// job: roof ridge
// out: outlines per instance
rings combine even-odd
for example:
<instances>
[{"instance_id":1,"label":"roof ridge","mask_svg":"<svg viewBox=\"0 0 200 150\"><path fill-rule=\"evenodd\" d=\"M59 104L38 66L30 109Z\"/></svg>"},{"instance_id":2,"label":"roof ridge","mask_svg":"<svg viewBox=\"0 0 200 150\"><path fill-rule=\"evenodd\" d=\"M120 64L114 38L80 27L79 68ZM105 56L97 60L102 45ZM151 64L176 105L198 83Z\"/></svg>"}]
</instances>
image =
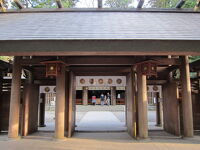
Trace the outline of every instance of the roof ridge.
<instances>
[{"instance_id":1,"label":"roof ridge","mask_svg":"<svg viewBox=\"0 0 200 150\"><path fill-rule=\"evenodd\" d=\"M1 13L39 13L60 12L141 12L164 13L200 13L200 11L193 11L193 9L173 8L135 8L123 9L99 8L101 9L97 8L27 8L25 9L9 9L5 12L0 12Z\"/></svg>"}]
</instances>

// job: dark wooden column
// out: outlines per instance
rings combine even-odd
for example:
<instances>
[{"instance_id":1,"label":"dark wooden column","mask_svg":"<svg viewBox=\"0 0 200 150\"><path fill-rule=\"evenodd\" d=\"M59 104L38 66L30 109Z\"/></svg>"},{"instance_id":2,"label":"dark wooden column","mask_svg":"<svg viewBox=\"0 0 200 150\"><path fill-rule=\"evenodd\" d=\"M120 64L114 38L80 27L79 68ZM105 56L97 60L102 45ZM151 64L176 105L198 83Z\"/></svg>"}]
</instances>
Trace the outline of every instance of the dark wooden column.
<instances>
[{"instance_id":1,"label":"dark wooden column","mask_svg":"<svg viewBox=\"0 0 200 150\"><path fill-rule=\"evenodd\" d=\"M138 118L139 138L147 138L148 136L148 126L147 109L147 103L148 105L147 96L147 86L146 75L141 75L143 74L139 71L137 71L137 80L138 96Z\"/></svg>"},{"instance_id":2,"label":"dark wooden column","mask_svg":"<svg viewBox=\"0 0 200 150\"><path fill-rule=\"evenodd\" d=\"M180 56L181 61L180 72L181 77L182 95L182 106L183 120L183 124L184 136L187 137L193 137L193 114L192 107L191 90L190 76L189 61L187 56L182 56L181 58Z\"/></svg>"},{"instance_id":3,"label":"dark wooden column","mask_svg":"<svg viewBox=\"0 0 200 150\"><path fill-rule=\"evenodd\" d=\"M126 101L125 100L126 104L126 121L127 131L131 137L132 136L133 138L137 138L137 126L138 126L137 122L136 109L137 105L136 98L136 75L134 69L135 68L132 68L130 73L126 76L126 97L125 95Z\"/></svg>"},{"instance_id":4,"label":"dark wooden column","mask_svg":"<svg viewBox=\"0 0 200 150\"><path fill-rule=\"evenodd\" d=\"M45 127L46 126L45 123L45 93L41 93L40 96L39 111L39 127Z\"/></svg>"},{"instance_id":5,"label":"dark wooden column","mask_svg":"<svg viewBox=\"0 0 200 150\"><path fill-rule=\"evenodd\" d=\"M116 87L114 86L112 87L111 88L111 103L112 105L116 105Z\"/></svg>"},{"instance_id":6,"label":"dark wooden column","mask_svg":"<svg viewBox=\"0 0 200 150\"><path fill-rule=\"evenodd\" d=\"M3 94L2 90L3 82L3 75L1 70L0 72L0 132L1 134L2 126L1 128L2 124L2 118L4 117L1 116L3 112L2 111L2 103L3 105L2 100L2 95L3 97L2 93Z\"/></svg>"},{"instance_id":7,"label":"dark wooden column","mask_svg":"<svg viewBox=\"0 0 200 150\"><path fill-rule=\"evenodd\" d=\"M65 122L65 92L66 94L65 87L65 74L66 70L65 69L65 65L62 65L61 69L61 73L57 75L56 80L56 99L55 116L55 138L60 139L64 138Z\"/></svg>"},{"instance_id":8,"label":"dark wooden column","mask_svg":"<svg viewBox=\"0 0 200 150\"><path fill-rule=\"evenodd\" d=\"M68 136L69 138L72 137L75 130L75 123L76 115L75 94L76 92L75 87L76 79L74 74L71 70L69 73L69 97L68 112Z\"/></svg>"},{"instance_id":9,"label":"dark wooden column","mask_svg":"<svg viewBox=\"0 0 200 150\"><path fill-rule=\"evenodd\" d=\"M82 94L83 105L88 105L88 87L83 87L83 96Z\"/></svg>"},{"instance_id":10,"label":"dark wooden column","mask_svg":"<svg viewBox=\"0 0 200 150\"><path fill-rule=\"evenodd\" d=\"M29 112L30 106L29 108L30 100L30 95L31 89L29 85L27 85L29 84L25 85L24 95L23 102L23 107L24 105L23 110L23 127L22 136L26 136L28 135L29 119L30 115L29 117Z\"/></svg>"},{"instance_id":11,"label":"dark wooden column","mask_svg":"<svg viewBox=\"0 0 200 150\"><path fill-rule=\"evenodd\" d=\"M158 126L162 126L163 122L162 124L162 101L161 103L158 91L156 94L155 92L156 102L156 125Z\"/></svg>"},{"instance_id":12,"label":"dark wooden column","mask_svg":"<svg viewBox=\"0 0 200 150\"><path fill-rule=\"evenodd\" d=\"M12 78L11 92L10 105L9 122L9 126L8 137L11 138L17 138L19 134L19 123L20 105L20 98L21 80L21 73L22 69L20 64L21 57L17 56L15 56L14 59L13 67Z\"/></svg>"}]
</instances>

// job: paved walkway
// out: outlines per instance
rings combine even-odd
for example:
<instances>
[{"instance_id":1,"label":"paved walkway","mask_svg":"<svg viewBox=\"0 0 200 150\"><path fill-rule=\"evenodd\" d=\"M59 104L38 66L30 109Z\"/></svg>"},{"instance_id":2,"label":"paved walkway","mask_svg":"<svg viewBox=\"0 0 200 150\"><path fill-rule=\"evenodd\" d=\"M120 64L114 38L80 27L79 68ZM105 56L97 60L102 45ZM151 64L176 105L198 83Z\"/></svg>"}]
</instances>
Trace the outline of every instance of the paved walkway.
<instances>
[{"instance_id":1,"label":"paved walkway","mask_svg":"<svg viewBox=\"0 0 200 150\"><path fill-rule=\"evenodd\" d=\"M82 133L78 132L80 133L75 133L74 137L69 139L60 140L56 140L52 138L54 133L45 133L46 138L41 134L34 137L34 135L20 140L9 140L5 137L0 136L0 149L3 150L200 150L200 137L196 137L191 139L152 139L150 138L146 140L135 140L131 138L128 134L124 132L116 133Z\"/></svg>"},{"instance_id":2,"label":"paved walkway","mask_svg":"<svg viewBox=\"0 0 200 150\"><path fill-rule=\"evenodd\" d=\"M75 128L80 131L119 131L126 130L125 125L125 110L124 112L125 107L124 105L108 106L99 106L101 105L93 106L85 106L79 105L81 106L77 106L76 113L76 125L79 127ZM55 127L55 112L53 111L46 111L45 117L45 121L46 127L39 128L40 131L54 131ZM162 127L159 127L155 126L156 122L156 114L155 110L150 110L152 111L148 111L148 126L149 130L162 130Z\"/></svg>"},{"instance_id":3,"label":"paved walkway","mask_svg":"<svg viewBox=\"0 0 200 150\"><path fill-rule=\"evenodd\" d=\"M106 111L102 112L96 111L89 111L91 112L87 112L83 117L80 122L77 123L77 125L76 130L79 131L124 131L126 130L125 123L126 122L120 122L120 120L111 112Z\"/></svg>"}]
</instances>

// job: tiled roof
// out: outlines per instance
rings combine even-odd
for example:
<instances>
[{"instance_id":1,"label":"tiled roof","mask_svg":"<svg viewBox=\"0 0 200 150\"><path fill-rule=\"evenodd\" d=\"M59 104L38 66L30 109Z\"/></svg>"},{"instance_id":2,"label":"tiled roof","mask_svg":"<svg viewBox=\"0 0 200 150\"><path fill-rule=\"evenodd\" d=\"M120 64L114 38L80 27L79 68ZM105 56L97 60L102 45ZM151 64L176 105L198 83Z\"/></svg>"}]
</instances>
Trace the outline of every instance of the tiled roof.
<instances>
[{"instance_id":1,"label":"tiled roof","mask_svg":"<svg viewBox=\"0 0 200 150\"><path fill-rule=\"evenodd\" d=\"M148 12L40 12L42 13L36 12L38 13L0 13L0 40L38 40L42 39L43 40L50 39L54 40L65 39L91 39L89 40L98 39L116 39L120 40L133 39L156 39L161 40L165 39L172 40L200 40L200 13L184 13Z\"/></svg>"}]
</instances>

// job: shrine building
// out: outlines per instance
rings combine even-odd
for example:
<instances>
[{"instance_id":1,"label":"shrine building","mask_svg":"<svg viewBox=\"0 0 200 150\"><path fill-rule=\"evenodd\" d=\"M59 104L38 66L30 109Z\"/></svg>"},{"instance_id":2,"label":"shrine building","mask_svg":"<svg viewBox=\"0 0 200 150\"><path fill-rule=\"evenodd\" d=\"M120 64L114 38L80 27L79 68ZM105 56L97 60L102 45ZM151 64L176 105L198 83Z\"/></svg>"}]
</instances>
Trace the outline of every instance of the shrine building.
<instances>
[{"instance_id":1,"label":"shrine building","mask_svg":"<svg viewBox=\"0 0 200 150\"><path fill-rule=\"evenodd\" d=\"M199 84L199 63L189 63L188 56L200 56L200 13L197 11L176 8L174 9L144 9L140 8L132 9L106 9L102 8L92 9L69 9L65 8L39 9L30 9L20 8L20 4L18 10L8 10L0 13L0 56L14 56L13 64L0 62L0 94L1 98L0 103L0 131L8 131L8 138L17 138L20 136L25 136L38 131L38 119L42 122L45 94L40 94L40 87L54 86L53 90L56 98L55 103L55 138L60 139L67 137L72 137L75 129L75 120L76 104L87 105L91 104L91 96L95 94L99 98L98 93L94 90L109 92L112 98L111 105L125 104L126 120L127 131L131 137L136 139L141 138L148 138L147 103L148 90L155 91L160 90L162 94L157 94L157 122L164 124L164 131L177 136L189 137L193 137L195 130L200 130L200 114L199 109L200 105ZM9 73L12 73L11 79L6 79L4 76ZM190 71L196 74L194 79L190 78ZM163 114L159 113L162 109Z\"/></svg>"}]
</instances>

